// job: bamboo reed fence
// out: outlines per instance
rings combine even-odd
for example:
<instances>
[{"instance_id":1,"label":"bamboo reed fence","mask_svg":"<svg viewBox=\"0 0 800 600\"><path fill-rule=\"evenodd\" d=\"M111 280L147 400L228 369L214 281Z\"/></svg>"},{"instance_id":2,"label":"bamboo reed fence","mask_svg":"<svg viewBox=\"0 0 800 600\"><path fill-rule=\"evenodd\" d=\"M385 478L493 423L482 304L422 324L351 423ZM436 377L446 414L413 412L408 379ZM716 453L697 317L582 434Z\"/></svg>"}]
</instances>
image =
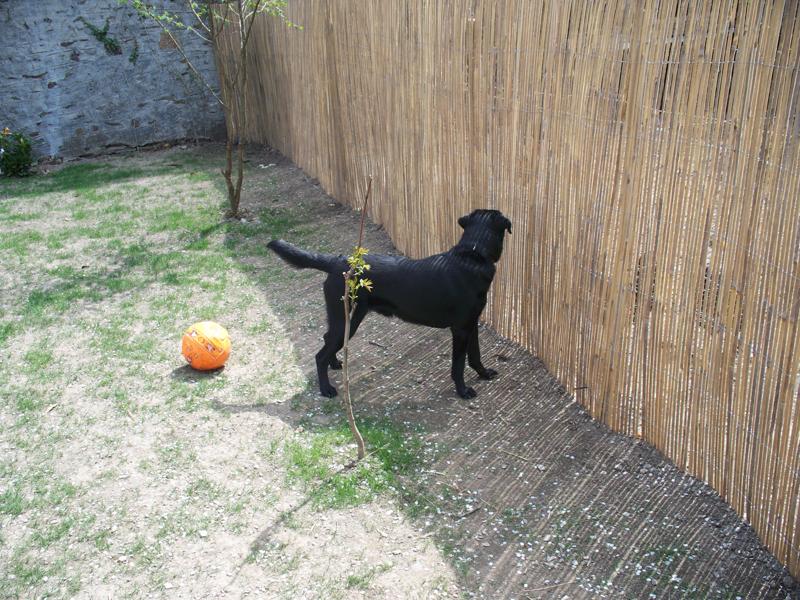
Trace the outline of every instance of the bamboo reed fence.
<instances>
[{"instance_id":1,"label":"bamboo reed fence","mask_svg":"<svg viewBox=\"0 0 800 600\"><path fill-rule=\"evenodd\" d=\"M368 173L374 176L372 218L385 226L400 250L417 257L444 250L458 238L457 218L476 207L498 207L514 222L485 316L496 329L536 353L597 419L620 431L645 439L690 473L708 482L745 518L796 577L800 572L800 330L800 13L797 0L606 0L492 1L293 0L288 13L304 30L293 30L265 17L256 22L250 55L249 123L243 137L275 146L318 179L330 194L354 206L363 195ZM218 60L234 61L233 35L219 41Z\"/></svg>"}]
</instances>

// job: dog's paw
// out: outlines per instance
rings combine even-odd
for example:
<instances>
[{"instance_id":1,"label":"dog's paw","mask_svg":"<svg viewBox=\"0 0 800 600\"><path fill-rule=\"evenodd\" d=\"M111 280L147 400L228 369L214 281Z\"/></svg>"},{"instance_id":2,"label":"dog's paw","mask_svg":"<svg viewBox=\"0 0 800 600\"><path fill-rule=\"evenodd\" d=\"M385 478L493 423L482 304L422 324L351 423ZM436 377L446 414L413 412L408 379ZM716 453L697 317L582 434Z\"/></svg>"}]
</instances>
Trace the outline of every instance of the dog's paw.
<instances>
[{"instance_id":1,"label":"dog's paw","mask_svg":"<svg viewBox=\"0 0 800 600\"><path fill-rule=\"evenodd\" d=\"M493 379L498 376L498 372L492 369L484 369L483 371L479 373L479 377L482 379L489 380Z\"/></svg>"},{"instance_id":2,"label":"dog's paw","mask_svg":"<svg viewBox=\"0 0 800 600\"><path fill-rule=\"evenodd\" d=\"M464 399L471 399L476 397L477 395L476 391L471 387L467 387L462 391L458 391L459 396Z\"/></svg>"},{"instance_id":3,"label":"dog's paw","mask_svg":"<svg viewBox=\"0 0 800 600\"><path fill-rule=\"evenodd\" d=\"M341 370L342 368L342 364L340 360L335 356L330 360L329 365L329 367L334 370Z\"/></svg>"},{"instance_id":4,"label":"dog's paw","mask_svg":"<svg viewBox=\"0 0 800 600\"><path fill-rule=\"evenodd\" d=\"M330 398L336 397L338 393L335 387L329 384L328 385L320 387L320 392L322 396Z\"/></svg>"}]
</instances>

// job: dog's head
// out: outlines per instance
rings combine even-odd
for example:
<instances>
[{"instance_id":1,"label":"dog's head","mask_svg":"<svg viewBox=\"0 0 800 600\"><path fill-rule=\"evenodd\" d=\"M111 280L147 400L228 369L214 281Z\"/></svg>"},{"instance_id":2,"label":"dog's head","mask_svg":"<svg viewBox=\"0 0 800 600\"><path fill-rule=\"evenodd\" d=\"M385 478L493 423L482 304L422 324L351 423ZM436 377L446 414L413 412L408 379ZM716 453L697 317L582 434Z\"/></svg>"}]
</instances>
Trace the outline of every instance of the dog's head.
<instances>
[{"instance_id":1,"label":"dog's head","mask_svg":"<svg viewBox=\"0 0 800 600\"><path fill-rule=\"evenodd\" d=\"M511 221L498 210L488 209L478 209L460 218L457 223L465 230L460 245L472 245L473 249L494 262L498 261L502 253L504 236L506 231L511 235L512 229Z\"/></svg>"}]
</instances>

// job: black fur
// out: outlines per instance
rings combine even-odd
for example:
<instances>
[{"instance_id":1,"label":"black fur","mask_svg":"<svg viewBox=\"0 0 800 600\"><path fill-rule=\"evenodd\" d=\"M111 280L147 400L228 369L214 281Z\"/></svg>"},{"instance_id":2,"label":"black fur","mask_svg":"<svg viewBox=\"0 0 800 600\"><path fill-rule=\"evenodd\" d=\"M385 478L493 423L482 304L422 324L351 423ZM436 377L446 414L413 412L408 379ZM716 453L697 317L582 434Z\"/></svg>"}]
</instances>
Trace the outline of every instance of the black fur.
<instances>
[{"instance_id":1,"label":"black fur","mask_svg":"<svg viewBox=\"0 0 800 600\"><path fill-rule=\"evenodd\" d=\"M486 304L487 294L495 273L495 264L501 257L505 231L511 232L511 223L501 212L494 210L477 210L457 221L464 231L460 242L447 252L419 260L399 256L365 255L370 268L366 275L374 284L372 292L360 290L351 323L351 338L368 312L374 311L387 316L396 316L408 322L434 327L451 329L453 340L451 376L462 399L475 397L476 391L464 383L465 359L482 379L493 379L498 373L483 366L480 356L478 336L478 320ZM343 344L344 326L342 299L344 292L343 274L348 268L346 257L308 252L281 240L273 240L267 246L295 268L313 268L329 273L323 285L328 321L328 330L324 336L324 346L315 356L320 390L323 396L332 397L338 393L328 379L328 368L342 368L336 356Z\"/></svg>"}]
</instances>

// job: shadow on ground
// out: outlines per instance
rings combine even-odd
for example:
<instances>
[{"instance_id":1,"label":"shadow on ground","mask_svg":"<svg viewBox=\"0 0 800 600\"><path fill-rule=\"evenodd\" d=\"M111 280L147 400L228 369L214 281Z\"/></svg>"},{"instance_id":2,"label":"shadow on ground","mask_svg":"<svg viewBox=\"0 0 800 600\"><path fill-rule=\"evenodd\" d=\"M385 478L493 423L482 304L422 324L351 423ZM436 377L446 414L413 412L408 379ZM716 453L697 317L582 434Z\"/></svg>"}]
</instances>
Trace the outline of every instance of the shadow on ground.
<instances>
[{"instance_id":1,"label":"shadow on ground","mask_svg":"<svg viewBox=\"0 0 800 600\"><path fill-rule=\"evenodd\" d=\"M485 327L480 334L485 365L497 369L501 376L492 382L478 381L473 372L467 380L480 394L468 402L456 397L449 377L450 333L418 327L370 314L353 343L353 391L359 419L388 418L400 425L421 430L427 445L436 449L412 474L403 476L399 502L419 527L432 534L460 572L466 595L495 598L800 598L797 585L751 531L710 487L684 474L647 444L614 433L591 419L537 358ZM299 169L278 155L269 155L274 192L270 198L245 198L246 207L255 213L264 207L301 216L313 232L299 240L306 248L345 253L358 234L359 216L336 203ZM266 303L275 308L296 348L297 360L311 382L317 382L312 362L325 328L321 294L322 273L304 271L289 282L262 285ZM288 403L215 404L220 412L264 411L294 426L327 427L342 413L327 414L314 385ZM369 225L364 244L373 252L397 252L380 228ZM265 525L255 544L266 543L280 526L286 515ZM275 256L265 255L264 262L274 269Z\"/></svg>"}]
</instances>

